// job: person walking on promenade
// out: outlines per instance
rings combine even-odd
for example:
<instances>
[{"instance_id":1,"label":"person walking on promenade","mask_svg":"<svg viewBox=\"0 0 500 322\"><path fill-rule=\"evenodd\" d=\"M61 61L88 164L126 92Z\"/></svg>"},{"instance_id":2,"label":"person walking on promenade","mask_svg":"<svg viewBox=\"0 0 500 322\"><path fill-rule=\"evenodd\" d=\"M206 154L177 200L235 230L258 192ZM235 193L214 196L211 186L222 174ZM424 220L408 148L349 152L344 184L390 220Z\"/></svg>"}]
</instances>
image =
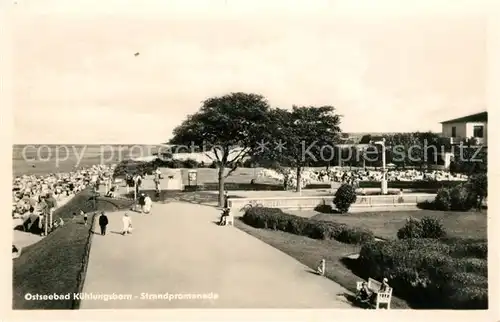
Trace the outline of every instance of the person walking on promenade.
<instances>
[{"instance_id":1,"label":"person walking on promenade","mask_svg":"<svg viewBox=\"0 0 500 322\"><path fill-rule=\"evenodd\" d=\"M141 186L142 184L142 178L140 174L137 174L134 180L135 184L136 196L139 195Z\"/></svg>"},{"instance_id":2,"label":"person walking on promenade","mask_svg":"<svg viewBox=\"0 0 500 322\"><path fill-rule=\"evenodd\" d=\"M157 168L154 175L155 191L157 197L159 197L161 193L160 179L161 177L161 171Z\"/></svg>"},{"instance_id":3,"label":"person walking on promenade","mask_svg":"<svg viewBox=\"0 0 500 322\"><path fill-rule=\"evenodd\" d=\"M81 209L80 214L83 215L84 224L85 226L87 225L88 217L87 213L86 213L82 210Z\"/></svg>"},{"instance_id":4,"label":"person walking on promenade","mask_svg":"<svg viewBox=\"0 0 500 322\"><path fill-rule=\"evenodd\" d=\"M100 216L99 219L99 224L101 232L101 236L102 234L104 236L106 233L106 228L109 222L107 216L106 216L104 211L103 211Z\"/></svg>"},{"instance_id":5,"label":"person walking on promenade","mask_svg":"<svg viewBox=\"0 0 500 322\"><path fill-rule=\"evenodd\" d=\"M130 234L132 229L132 221L128 214L129 213L125 213L123 217L122 216L123 228L122 235Z\"/></svg>"},{"instance_id":6,"label":"person walking on promenade","mask_svg":"<svg viewBox=\"0 0 500 322\"><path fill-rule=\"evenodd\" d=\"M228 195L228 191L226 190L225 189L224 196L224 208L229 208L228 201L229 197Z\"/></svg>"},{"instance_id":7,"label":"person walking on promenade","mask_svg":"<svg viewBox=\"0 0 500 322\"><path fill-rule=\"evenodd\" d=\"M48 193L46 198L46 202L48 209L48 221L49 227L47 228L52 229L53 215L57 206L57 202L53 196L53 194L52 193Z\"/></svg>"},{"instance_id":8,"label":"person walking on promenade","mask_svg":"<svg viewBox=\"0 0 500 322\"><path fill-rule=\"evenodd\" d=\"M149 214L151 212L152 204L152 199L148 196L150 195L146 195L144 199L144 204L143 209L144 213Z\"/></svg>"},{"instance_id":9,"label":"person walking on promenade","mask_svg":"<svg viewBox=\"0 0 500 322\"><path fill-rule=\"evenodd\" d=\"M140 212L144 212L145 210L145 194L143 193L139 196L138 201L138 210L136 211Z\"/></svg>"}]
</instances>

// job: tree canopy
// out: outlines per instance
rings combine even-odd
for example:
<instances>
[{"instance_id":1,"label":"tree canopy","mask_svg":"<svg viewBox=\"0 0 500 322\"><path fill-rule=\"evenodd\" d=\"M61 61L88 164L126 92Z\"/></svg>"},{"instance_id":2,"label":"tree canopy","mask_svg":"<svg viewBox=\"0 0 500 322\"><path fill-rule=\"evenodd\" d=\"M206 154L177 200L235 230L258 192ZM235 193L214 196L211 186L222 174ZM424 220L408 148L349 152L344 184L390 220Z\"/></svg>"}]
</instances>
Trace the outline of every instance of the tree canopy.
<instances>
[{"instance_id":1,"label":"tree canopy","mask_svg":"<svg viewBox=\"0 0 500 322\"><path fill-rule=\"evenodd\" d=\"M264 134L270 121L270 108L266 99L262 96L257 94L237 92L218 97L209 98L203 102L200 110L196 113L188 116L186 120L173 131L173 138L168 143L172 144L189 146L202 151L215 161L219 169L219 190L220 194L219 203L223 203L224 179L234 171L242 159L251 154L258 147L258 143L266 137ZM225 169L230 169L226 174Z\"/></svg>"},{"instance_id":2,"label":"tree canopy","mask_svg":"<svg viewBox=\"0 0 500 322\"><path fill-rule=\"evenodd\" d=\"M266 131L268 146L261 150L261 158L273 161L281 166L293 167L297 169L297 182L300 182L302 168L311 164L316 164L320 161L327 155L332 155L333 151L333 144L340 135L340 115L336 114L334 106L322 106L318 107L310 106L293 106L292 111L278 108L270 111L271 121L268 131ZM300 184L298 184L296 189L300 190Z\"/></svg>"}]
</instances>

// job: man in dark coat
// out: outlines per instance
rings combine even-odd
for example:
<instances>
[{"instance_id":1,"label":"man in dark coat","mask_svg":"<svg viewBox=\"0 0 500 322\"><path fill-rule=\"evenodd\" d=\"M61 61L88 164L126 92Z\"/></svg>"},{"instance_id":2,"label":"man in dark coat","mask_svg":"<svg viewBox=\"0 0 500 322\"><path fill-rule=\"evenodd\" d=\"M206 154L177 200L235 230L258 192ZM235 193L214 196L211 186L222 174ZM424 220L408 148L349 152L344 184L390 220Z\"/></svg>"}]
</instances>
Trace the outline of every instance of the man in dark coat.
<instances>
[{"instance_id":1,"label":"man in dark coat","mask_svg":"<svg viewBox=\"0 0 500 322\"><path fill-rule=\"evenodd\" d=\"M107 226L109 222L107 217L103 211L99 217L99 224L101 231L101 235L103 235L103 237L106 233L106 226Z\"/></svg>"},{"instance_id":2,"label":"man in dark coat","mask_svg":"<svg viewBox=\"0 0 500 322\"><path fill-rule=\"evenodd\" d=\"M224 193L224 208L228 208L228 200L229 198L227 190Z\"/></svg>"},{"instance_id":3,"label":"man in dark coat","mask_svg":"<svg viewBox=\"0 0 500 322\"><path fill-rule=\"evenodd\" d=\"M139 212L143 212L145 204L145 194L143 193L139 196L138 201L138 207L137 211Z\"/></svg>"}]
</instances>

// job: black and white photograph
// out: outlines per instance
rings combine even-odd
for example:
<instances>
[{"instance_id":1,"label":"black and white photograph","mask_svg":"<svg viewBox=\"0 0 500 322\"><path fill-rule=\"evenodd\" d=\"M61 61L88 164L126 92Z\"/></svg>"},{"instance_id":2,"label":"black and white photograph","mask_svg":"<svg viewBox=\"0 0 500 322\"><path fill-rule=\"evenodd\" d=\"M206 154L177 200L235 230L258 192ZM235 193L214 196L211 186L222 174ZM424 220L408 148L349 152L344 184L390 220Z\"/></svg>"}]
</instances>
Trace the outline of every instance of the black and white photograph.
<instances>
[{"instance_id":1,"label":"black and white photograph","mask_svg":"<svg viewBox=\"0 0 500 322\"><path fill-rule=\"evenodd\" d=\"M84 314L94 310L207 309L341 309L358 312L450 310L484 311L496 307L490 293L492 272L488 272L490 214L488 188L488 110L487 97L488 1L350 1L346 0L270 1L215 0L211 1L18 0L5 3L10 35L12 110L12 311L76 310Z\"/></svg>"}]
</instances>

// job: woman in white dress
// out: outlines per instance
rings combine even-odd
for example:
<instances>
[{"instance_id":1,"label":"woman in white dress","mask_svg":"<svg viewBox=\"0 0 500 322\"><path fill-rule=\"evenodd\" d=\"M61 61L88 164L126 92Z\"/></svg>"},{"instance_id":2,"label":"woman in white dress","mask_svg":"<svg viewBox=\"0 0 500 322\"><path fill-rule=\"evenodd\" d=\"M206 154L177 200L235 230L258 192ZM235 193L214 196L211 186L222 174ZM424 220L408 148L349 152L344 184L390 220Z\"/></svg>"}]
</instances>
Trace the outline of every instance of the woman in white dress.
<instances>
[{"instance_id":1,"label":"woman in white dress","mask_svg":"<svg viewBox=\"0 0 500 322\"><path fill-rule=\"evenodd\" d=\"M123 228L122 235L130 234L132 229L132 221L128 214L129 213L125 213L122 219L123 224Z\"/></svg>"},{"instance_id":2,"label":"woman in white dress","mask_svg":"<svg viewBox=\"0 0 500 322\"><path fill-rule=\"evenodd\" d=\"M151 212L152 204L152 199L148 196L150 195L146 195L144 201L143 212L147 214L149 214Z\"/></svg>"}]
</instances>

